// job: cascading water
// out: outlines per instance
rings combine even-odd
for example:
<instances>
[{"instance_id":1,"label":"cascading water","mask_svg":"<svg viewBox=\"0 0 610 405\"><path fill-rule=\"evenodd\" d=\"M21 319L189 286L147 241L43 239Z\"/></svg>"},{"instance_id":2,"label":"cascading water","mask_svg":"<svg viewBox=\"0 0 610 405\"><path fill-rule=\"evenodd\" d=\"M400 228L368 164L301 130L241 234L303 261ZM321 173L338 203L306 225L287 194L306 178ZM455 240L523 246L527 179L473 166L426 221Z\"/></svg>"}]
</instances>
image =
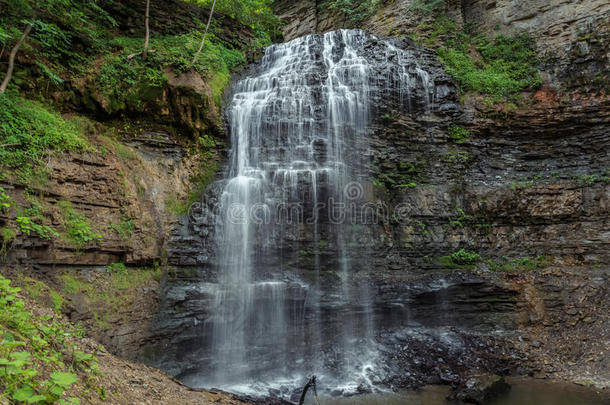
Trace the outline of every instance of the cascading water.
<instances>
[{"instance_id":1,"label":"cascading water","mask_svg":"<svg viewBox=\"0 0 610 405\"><path fill-rule=\"evenodd\" d=\"M366 169L368 138L374 100L385 97L396 98L401 108L431 104L433 83L408 52L358 30L340 30L321 35L313 35L269 47L254 73L237 82L232 89L232 100L227 110L232 144L230 171L221 196L215 237L220 265L217 282L211 286L213 307L201 330L209 350L193 371L180 377L190 385L244 391L247 386L300 385L307 375L317 374L322 386L349 389L372 384L379 375L375 339L376 327L373 308L374 292L355 278L350 254L351 242L347 235L357 226L352 219L357 212L349 203L366 200L370 186ZM339 285L330 289L321 282L321 272L335 274ZM290 268L310 267L306 277ZM321 247L333 252L334 258L322 257ZM366 50L375 42L374 56ZM311 241L307 247L299 244L305 239ZM418 90L423 97L412 96Z\"/></svg>"}]
</instances>

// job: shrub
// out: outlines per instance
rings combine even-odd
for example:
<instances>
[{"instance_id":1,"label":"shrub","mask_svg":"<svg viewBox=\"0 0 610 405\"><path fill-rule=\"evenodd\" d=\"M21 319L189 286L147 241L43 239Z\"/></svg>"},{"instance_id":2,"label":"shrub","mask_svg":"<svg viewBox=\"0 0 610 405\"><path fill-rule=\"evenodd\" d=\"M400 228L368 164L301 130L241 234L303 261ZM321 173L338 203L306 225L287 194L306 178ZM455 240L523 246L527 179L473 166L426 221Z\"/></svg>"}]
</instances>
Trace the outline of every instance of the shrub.
<instances>
[{"instance_id":1,"label":"shrub","mask_svg":"<svg viewBox=\"0 0 610 405\"><path fill-rule=\"evenodd\" d=\"M5 213L3 214L8 214L10 208L13 206L14 202L12 198L5 192L4 188L0 187L0 214Z\"/></svg>"},{"instance_id":2,"label":"shrub","mask_svg":"<svg viewBox=\"0 0 610 405\"><path fill-rule=\"evenodd\" d=\"M478 254L473 252L469 252L464 249L460 249L459 251L455 252L450 255L452 261L457 264L464 265L472 265L476 263L480 260L481 256Z\"/></svg>"}]
</instances>

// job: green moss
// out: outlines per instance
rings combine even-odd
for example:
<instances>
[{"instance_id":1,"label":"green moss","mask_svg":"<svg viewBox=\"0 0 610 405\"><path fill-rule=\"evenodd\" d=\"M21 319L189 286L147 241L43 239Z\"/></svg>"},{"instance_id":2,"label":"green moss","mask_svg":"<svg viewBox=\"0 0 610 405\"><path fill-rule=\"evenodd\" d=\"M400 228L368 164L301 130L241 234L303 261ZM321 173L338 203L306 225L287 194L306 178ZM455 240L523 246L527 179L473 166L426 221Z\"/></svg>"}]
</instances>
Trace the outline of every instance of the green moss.
<instances>
[{"instance_id":1,"label":"green moss","mask_svg":"<svg viewBox=\"0 0 610 405\"><path fill-rule=\"evenodd\" d=\"M409 189L414 188L423 181L423 176L425 169L425 162L421 161L415 162L399 162L395 164L394 168L387 167L387 161L383 169L378 166L375 167L377 174L373 181L374 186L386 189Z\"/></svg>"},{"instance_id":2,"label":"green moss","mask_svg":"<svg viewBox=\"0 0 610 405\"><path fill-rule=\"evenodd\" d=\"M471 158L468 152L455 150L451 148L442 158L443 161L451 164L451 168L458 164L462 165L466 165L470 162Z\"/></svg>"},{"instance_id":3,"label":"green moss","mask_svg":"<svg viewBox=\"0 0 610 405\"><path fill-rule=\"evenodd\" d=\"M470 134L470 133L467 129L462 127L458 125L452 124L449 128L449 135L450 137L454 142L458 144L462 144L468 141Z\"/></svg>"},{"instance_id":4,"label":"green moss","mask_svg":"<svg viewBox=\"0 0 610 405\"><path fill-rule=\"evenodd\" d=\"M107 270L111 273L118 273L123 274L123 275L127 273L127 269L124 263L114 263L107 266Z\"/></svg>"}]
</instances>

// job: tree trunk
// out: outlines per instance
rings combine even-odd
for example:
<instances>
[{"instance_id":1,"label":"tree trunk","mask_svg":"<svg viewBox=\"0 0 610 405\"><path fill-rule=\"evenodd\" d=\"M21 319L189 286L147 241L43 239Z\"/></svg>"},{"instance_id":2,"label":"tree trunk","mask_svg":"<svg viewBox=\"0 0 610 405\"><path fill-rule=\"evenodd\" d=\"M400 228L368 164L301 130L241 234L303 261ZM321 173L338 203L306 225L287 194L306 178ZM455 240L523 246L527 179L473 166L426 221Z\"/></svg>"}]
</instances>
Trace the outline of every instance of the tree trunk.
<instances>
[{"instance_id":1,"label":"tree trunk","mask_svg":"<svg viewBox=\"0 0 610 405\"><path fill-rule=\"evenodd\" d=\"M194 65L197 59L203 48L205 41L210 25L214 11L216 0L214 0L212 6L208 20L206 27L200 46L198 50L194 56L192 63Z\"/></svg>"},{"instance_id":2,"label":"tree trunk","mask_svg":"<svg viewBox=\"0 0 610 405\"><path fill-rule=\"evenodd\" d=\"M8 67L6 75L0 87L0 94L4 93L12 77L14 66L15 58L18 51L20 47L23 43L33 27L33 23L29 23L24 30L20 38L13 48L10 53Z\"/></svg>"},{"instance_id":3,"label":"tree trunk","mask_svg":"<svg viewBox=\"0 0 610 405\"><path fill-rule=\"evenodd\" d=\"M142 54L143 59L146 59L148 51L149 45L150 32L149 25L150 4L150 0L146 1L145 23L145 37L144 48Z\"/></svg>"}]
</instances>

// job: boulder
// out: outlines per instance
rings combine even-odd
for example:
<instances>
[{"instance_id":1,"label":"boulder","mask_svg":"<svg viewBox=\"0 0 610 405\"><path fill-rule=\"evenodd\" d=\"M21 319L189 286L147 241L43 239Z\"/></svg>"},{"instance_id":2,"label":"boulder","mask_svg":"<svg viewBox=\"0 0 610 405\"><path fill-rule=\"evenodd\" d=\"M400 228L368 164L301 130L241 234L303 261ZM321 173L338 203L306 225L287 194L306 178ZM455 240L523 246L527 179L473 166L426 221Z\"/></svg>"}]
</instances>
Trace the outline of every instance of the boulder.
<instances>
[{"instance_id":1,"label":"boulder","mask_svg":"<svg viewBox=\"0 0 610 405\"><path fill-rule=\"evenodd\" d=\"M448 399L457 399L465 402L477 404L483 404L498 396L503 394L510 390L510 386L501 376L490 374L483 374L479 375L473 376L466 380L465 384L452 393Z\"/></svg>"}]
</instances>

